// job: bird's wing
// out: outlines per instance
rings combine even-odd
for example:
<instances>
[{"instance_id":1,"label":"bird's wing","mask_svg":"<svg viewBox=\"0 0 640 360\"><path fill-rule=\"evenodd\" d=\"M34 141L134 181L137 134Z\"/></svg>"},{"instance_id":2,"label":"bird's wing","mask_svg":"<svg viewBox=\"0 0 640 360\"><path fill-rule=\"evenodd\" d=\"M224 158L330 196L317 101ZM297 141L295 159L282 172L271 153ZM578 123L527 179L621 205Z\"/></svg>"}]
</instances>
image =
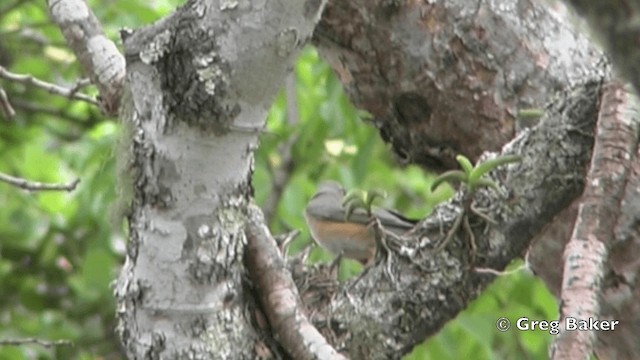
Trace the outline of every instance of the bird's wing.
<instances>
[{"instance_id":1,"label":"bird's wing","mask_svg":"<svg viewBox=\"0 0 640 360\"><path fill-rule=\"evenodd\" d=\"M345 222L345 209L342 204L344 191L338 183L334 182L325 182L319 186L318 192L311 198L305 210L308 215L318 219L341 222ZM373 213L380 221L383 227L397 234L401 234L413 228L418 220L409 219L392 210L381 208L374 208ZM365 210L361 208L355 208L348 221L363 224L368 223L369 218Z\"/></svg>"},{"instance_id":2,"label":"bird's wing","mask_svg":"<svg viewBox=\"0 0 640 360\"><path fill-rule=\"evenodd\" d=\"M393 210L381 208L377 208L373 210L373 214L380 220L382 226L393 232L397 234L401 234L413 228L418 221L413 219L409 219L405 217L397 212Z\"/></svg>"}]
</instances>

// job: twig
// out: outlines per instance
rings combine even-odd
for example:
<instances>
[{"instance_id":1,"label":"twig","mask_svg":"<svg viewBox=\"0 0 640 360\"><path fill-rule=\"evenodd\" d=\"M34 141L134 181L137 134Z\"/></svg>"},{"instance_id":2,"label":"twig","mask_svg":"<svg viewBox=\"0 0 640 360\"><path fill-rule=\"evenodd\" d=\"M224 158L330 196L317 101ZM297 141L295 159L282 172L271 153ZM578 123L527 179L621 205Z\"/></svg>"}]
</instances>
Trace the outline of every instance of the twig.
<instances>
[{"instance_id":1,"label":"twig","mask_svg":"<svg viewBox=\"0 0 640 360\"><path fill-rule=\"evenodd\" d=\"M8 71L4 67L0 66L0 78L37 87L45 90L52 94L63 96L72 99L83 101L96 106L99 106L98 101L88 95L76 93L77 89L70 89L40 80L30 75L20 74L16 74Z\"/></svg>"},{"instance_id":2,"label":"twig","mask_svg":"<svg viewBox=\"0 0 640 360\"><path fill-rule=\"evenodd\" d=\"M3 115L8 119L12 119L15 115L15 111L12 106L10 102L6 93L2 87L0 87L0 110L2 110Z\"/></svg>"},{"instance_id":3,"label":"twig","mask_svg":"<svg viewBox=\"0 0 640 360\"><path fill-rule=\"evenodd\" d=\"M76 82L72 88L70 88L70 92L72 96L74 94L76 93L83 88L88 86L91 84L91 80L88 78L83 78L85 79L80 79L76 81Z\"/></svg>"},{"instance_id":4,"label":"twig","mask_svg":"<svg viewBox=\"0 0 640 360\"><path fill-rule=\"evenodd\" d=\"M0 346L17 346L30 344L34 344L42 346L46 348L49 348L57 346L74 346L73 342L69 340L45 340L34 338L24 338L22 339L0 339Z\"/></svg>"},{"instance_id":5,"label":"twig","mask_svg":"<svg viewBox=\"0 0 640 360\"><path fill-rule=\"evenodd\" d=\"M47 183L43 183L26 180L21 178L15 177L2 173L0 173L0 181L2 181L28 191L66 191L70 192L74 190L80 181L79 178L69 183L63 184Z\"/></svg>"}]
</instances>

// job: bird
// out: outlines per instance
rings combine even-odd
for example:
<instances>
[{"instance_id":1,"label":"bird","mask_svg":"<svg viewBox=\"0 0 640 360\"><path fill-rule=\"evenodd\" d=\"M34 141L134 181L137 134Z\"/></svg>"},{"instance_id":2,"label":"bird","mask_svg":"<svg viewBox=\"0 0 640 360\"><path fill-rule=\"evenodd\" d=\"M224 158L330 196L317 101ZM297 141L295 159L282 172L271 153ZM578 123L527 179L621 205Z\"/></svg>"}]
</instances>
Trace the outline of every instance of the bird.
<instances>
[{"instance_id":1,"label":"bird","mask_svg":"<svg viewBox=\"0 0 640 360\"><path fill-rule=\"evenodd\" d=\"M316 243L333 254L356 260L365 266L371 265L375 257L377 247L374 230L369 224L371 219L364 209L358 208L346 219L346 210L342 203L345 195L345 190L340 184L334 181L325 181L320 184L305 208L304 215L311 234ZM401 235L412 229L418 221L409 219L401 215L397 211L378 207L371 212L380 222L383 228L397 235Z\"/></svg>"}]
</instances>

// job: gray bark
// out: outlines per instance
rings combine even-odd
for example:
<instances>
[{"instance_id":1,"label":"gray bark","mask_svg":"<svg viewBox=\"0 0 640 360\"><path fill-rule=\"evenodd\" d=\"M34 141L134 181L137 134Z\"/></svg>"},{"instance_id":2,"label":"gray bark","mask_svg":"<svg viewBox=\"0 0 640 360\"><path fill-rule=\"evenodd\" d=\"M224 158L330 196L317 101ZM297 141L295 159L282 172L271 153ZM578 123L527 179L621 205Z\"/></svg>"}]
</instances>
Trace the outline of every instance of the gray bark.
<instances>
[{"instance_id":1,"label":"gray bark","mask_svg":"<svg viewBox=\"0 0 640 360\"><path fill-rule=\"evenodd\" d=\"M133 184L132 209L129 219L130 240L126 261L116 285L119 323L118 330L129 358L144 359L166 358L253 359L257 357L261 335L253 322L255 305L244 280L246 273L242 260L246 243L243 228L251 191L250 179L253 163L253 153L269 107L299 51L310 35L322 6L321 1L262 1L191 1L171 16L125 36L128 93L123 99L123 116L133 128L132 159Z\"/></svg>"},{"instance_id":2,"label":"gray bark","mask_svg":"<svg viewBox=\"0 0 640 360\"><path fill-rule=\"evenodd\" d=\"M112 116L117 114L125 75L125 66L124 59L113 42L106 37L99 22L84 0L48 0L51 17L61 29L66 41L78 58L85 72L91 79L92 83L98 87L100 94L101 106L105 114Z\"/></svg>"}]
</instances>

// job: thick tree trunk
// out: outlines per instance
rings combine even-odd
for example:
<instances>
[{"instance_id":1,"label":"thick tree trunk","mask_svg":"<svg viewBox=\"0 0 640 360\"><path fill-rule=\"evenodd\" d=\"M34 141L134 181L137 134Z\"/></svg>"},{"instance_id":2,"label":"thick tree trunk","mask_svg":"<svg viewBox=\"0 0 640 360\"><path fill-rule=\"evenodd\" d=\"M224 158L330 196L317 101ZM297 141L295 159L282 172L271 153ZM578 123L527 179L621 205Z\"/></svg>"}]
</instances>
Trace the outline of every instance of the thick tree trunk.
<instances>
[{"instance_id":1,"label":"thick tree trunk","mask_svg":"<svg viewBox=\"0 0 640 360\"><path fill-rule=\"evenodd\" d=\"M262 342L255 320L255 303L245 281L246 271L243 263L246 241L243 229L252 192L250 182L253 163L253 153L269 107L299 51L309 37L323 5L321 1L269 1L264 3L202 0L190 2L171 16L150 26L125 35L125 56L127 60L128 95L123 98L124 107L123 116L133 129L132 158L133 187L132 210L129 219L130 240L126 261L117 284L119 332L130 359L178 359L193 358L216 359L255 359L262 353L279 350Z\"/></svg>"}]
</instances>

